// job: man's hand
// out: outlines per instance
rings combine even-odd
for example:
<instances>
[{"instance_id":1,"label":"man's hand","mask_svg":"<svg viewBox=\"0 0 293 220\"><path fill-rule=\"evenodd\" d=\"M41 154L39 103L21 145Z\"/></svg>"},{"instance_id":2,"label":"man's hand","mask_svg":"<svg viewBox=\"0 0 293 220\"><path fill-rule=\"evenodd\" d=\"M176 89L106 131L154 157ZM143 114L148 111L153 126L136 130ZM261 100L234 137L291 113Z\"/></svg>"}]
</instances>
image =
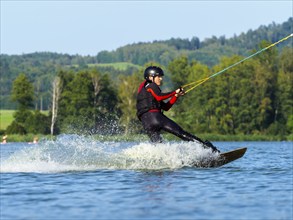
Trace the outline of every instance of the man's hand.
<instances>
[{"instance_id":1,"label":"man's hand","mask_svg":"<svg viewBox=\"0 0 293 220\"><path fill-rule=\"evenodd\" d=\"M177 96L181 96L185 95L185 92L182 87L181 87L177 89L176 92L176 96L179 97Z\"/></svg>"}]
</instances>

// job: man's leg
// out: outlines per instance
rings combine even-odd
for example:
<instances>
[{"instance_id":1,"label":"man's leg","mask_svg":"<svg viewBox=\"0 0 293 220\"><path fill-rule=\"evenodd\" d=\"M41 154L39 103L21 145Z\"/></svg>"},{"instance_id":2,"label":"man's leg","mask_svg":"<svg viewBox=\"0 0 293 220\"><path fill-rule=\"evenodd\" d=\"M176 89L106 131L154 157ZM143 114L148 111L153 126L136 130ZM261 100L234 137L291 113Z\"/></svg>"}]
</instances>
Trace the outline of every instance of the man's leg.
<instances>
[{"instance_id":1,"label":"man's leg","mask_svg":"<svg viewBox=\"0 0 293 220\"><path fill-rule=\"evenodd\" d=\"M149 137L151 142L155 143L159 143L163 142L162 138L160 134L160 121L158 121L158 114L161 114L159 113L153 113L147 112L149 113L145 113L141 118L142 124L144 129Z\"/></svg>"},{"instance_id":2,"label":"man's leg","mask_svg":"<svg viewBox=\"0 0 293 220\"><path fill-rule=\"evenodd\" d=\"M161 136L159 132L157 131L146 131L149 137L151 142L156 143L162 143L163 141Z\"/></svg>"},{"instance_id":3,"label":"man's leg","mask_svg":"<svg viewBox=\"0 0 293 220\"><path fill-rule=\"evenodd\" d=\"M164 123L161 124L163 124L163 128L162 129L166 131L175 135L185 141L189 141L201 143L202 144L204 148L211 148L213 152L220 152L212 143L206 140L207 141L204 141L194 135L191 134L183 130L180 126L170 119L163 115L164 119L163 118Z\"/></svg>"}]
</instances>

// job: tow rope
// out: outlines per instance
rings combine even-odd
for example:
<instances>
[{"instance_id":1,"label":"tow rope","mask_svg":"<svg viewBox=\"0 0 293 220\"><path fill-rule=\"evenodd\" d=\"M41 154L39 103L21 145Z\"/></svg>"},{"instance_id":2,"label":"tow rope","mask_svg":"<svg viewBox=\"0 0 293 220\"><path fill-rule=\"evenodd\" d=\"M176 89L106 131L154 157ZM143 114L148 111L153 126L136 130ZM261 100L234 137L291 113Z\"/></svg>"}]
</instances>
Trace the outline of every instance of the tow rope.
<instances>
[{"instance_id":1,"label":"tow rope","mask_svg":"<svg viewBox=\"0 0 293 220\"><path fill-rule=\"evenodd\" d=\"M208 80L220 74L237 65L257 55L274 46L290 38L291 37L293 37L293 33L286 37L264 48L249 56L227 67L220 71L215 73L210 76L197 81L192 82L182 86L182 88L190 87L189 89L188 89L184 92L187 93L194 89ZM191 87L189 86L193 86Z\"/></svg>"}]
</instances>

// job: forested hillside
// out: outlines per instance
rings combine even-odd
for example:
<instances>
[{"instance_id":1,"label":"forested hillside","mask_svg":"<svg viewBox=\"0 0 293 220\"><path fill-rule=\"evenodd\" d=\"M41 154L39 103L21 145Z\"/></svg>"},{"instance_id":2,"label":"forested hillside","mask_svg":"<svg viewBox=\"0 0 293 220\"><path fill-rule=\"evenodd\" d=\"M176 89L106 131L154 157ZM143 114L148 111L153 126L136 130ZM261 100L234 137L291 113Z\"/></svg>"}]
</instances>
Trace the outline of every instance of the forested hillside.
<instances>
[{"instance_id":1,"label":"forested hillside","mask_svg":"<svg viewBox=\"0 0 293 220\"><path fill-rule=\"evenodd\" d=\"M211 67L217 64L222 56L240 55L246 56L254 49L258 47L259 43L263 40L271 42L275 42L286 36L290 35L292 32L292 27L293 19L292 17L282 24L277 24L273 23L267 26L261 26L256 30L250 30L237 36L227 39L224 35L218 38L214 36L202 41L198 38L194 37L191 39L180 39L180 38L161 41L155 41L148 43L139 43L121 47L116 50L111 52L107 51L103 51L98 54L97 59L98 62L129 62L140 65L153 60L165 65L166 65L175 58L182 55L186 55L189 59L198 61ZM291 46L289 41L279 46L280 49L286 46Z\"/></svg>"},{"instance_id":2,"label":"forested hillside","mask_svg":"<svg viewBox=\"0 0 293 220\"><path fill-rule=\"evenodd\" d=\"M194 133L204 133L238 135L278 135L283 141L288 135L293 133L293 116L292 112L293 100L293 89L292 85L293 69L293 53L292 48L286 47L279 55L276 48L272 48L258 56L232 68L192 90L184 96L180 98L171 111L165 113L178 122L186 129ZM13 124L7 128L6 133L48 133L51 122L51 132L55 134L65 133L112 134L122 133L127 134L141 132L141 126L136 116L136 99L137 87L142 81L142 71L138 70L130 75L121 75L117 79L109 78L109 74L103 74L95 69L75 71L67 70L62 70L54 80L54 86L52 91L53 107L48 117L37 111L29 111L33 98L33 87L24 74L19 75L13 83L13 99L19 102L19 107ZM164 82L168 76L173 84L173 88L203 79L243 59L243 57L235 55L221 59L220 63L211 68L196 61L191 61L185 56L179 57L170 62L166 69L170 73L164 77ZM268 46L268 42L264 42L259 46L264 47ZM52 127L51 118L54 123Z\"/></svg>"},{"instance_id":3,"label":"forested hillside","mask_svg":"<svg viewBox=\"0 0 293 220\"><path fill-rule=\"evenodd\" d=\"M250 53L252 49L257 49L260 42L264 40L271 42L275 42L292 33L292 27L293 19L292 17L282 24L277 24L273 23L267 26L262 26L255 30L251 30L229 39L224 36L218 38L214 37L200 41L196 36L191 39L173 39L162 41L154 41L150 43L141 43L124 46L112 52L106 51L101 51L95 56L83 56L77 55L59 54L52 52L38 52L30 54L16 55L9 55L1 54L1 77L0 81L1 93L0 102L1 100L1 109L12 109L16 108L15 103L11 102L10 97L13 80L21 73L25 73L34 84L36 96L35 101L35 105L37 109L48 109L50 104L50 92L52 80L60 70L70 70L74 72L81 70L95 68L104 73L110 74L110 76L117 79L118 74L127 75L132 73L147 62L156 62L161 65L166 66L174 59L183 55L187 56L189 60L196 60L211 67L219 63L221 57L226 56L239 55L246 56ZM103 66L102 63L115 63L118 62L124 62L130 64L122 70L113 66ZM286 46L292 46L292 40L290 40L278 45L279 51Z\"/></svg>"},{"instance_id":4,"label":"forested hillside","mask_svg":"<svg viewBox=\"0 0 293 220\"><path fill-rule=\"evenodd\" d=\"M140 132L140 128L135 113L135 99L138 84L142 81L143 68L147 65L154 64L161 65L166 72L165 85L170 89L204 78L229 66L243 59L247 56L291 34L293 18L281 24L273 24L259 28L229 39L213 37L202 41L195 37L190 40L186 39L173 39L128 45L111 52L103 51L94 56L87 56L60 54L49 52L37 52L32 54L14 55L1 54L1 109L19 109L13 124L7 131L11 133L46 133L50 131L51 116L55 116L54 129L54 134L62 133L75 130L93 133L112 133L123 132L127 133ZM293 72L292 37L280 44L227 71L223 74L205 83L184 96L168 114L191 132L202 132L224 134L268 134L285 136L293 132L293 116L292 112L293 100L292 78ZM21 110L23 95L28 95L30 101L25 104L26 108L38 110L50 110L49 117L42 115L37 110L34 114L26 110ZM33 90L33 96L21 92L22 81L26 83L26 87ZM57 107L56 114L52 108L52 99ZM25 120L29 117L35 123ZM56 99L57 91L59 95Z\"/></svg>"}]
</instances>

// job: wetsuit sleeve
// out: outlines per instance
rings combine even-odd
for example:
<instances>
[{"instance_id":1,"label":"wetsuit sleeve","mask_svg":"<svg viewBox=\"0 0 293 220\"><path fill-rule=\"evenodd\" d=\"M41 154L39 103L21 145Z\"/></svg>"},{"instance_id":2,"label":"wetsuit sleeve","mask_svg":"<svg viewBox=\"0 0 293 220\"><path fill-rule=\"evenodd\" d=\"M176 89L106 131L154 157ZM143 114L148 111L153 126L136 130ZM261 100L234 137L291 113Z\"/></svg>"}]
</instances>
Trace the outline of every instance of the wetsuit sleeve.
<instances>
[{"instance_id":1,"label":"wetsuit sleeve","mask_svg":"<svg viewBox=\"0 0 293 220\"><path fill-rule=\"evenodd\" d=\"M161 103L162 109L166 111L168 111L173 105L177 100L177 98L178 97L174 96L170 99L170 101L166 103L162 102Z\"/></svg>"},{"instance_id":2,"label":"wetsuit sleeve","mask_svg":"<svg viewBox=\"0 0 293 220\"><path fill-rule=\"evenodd\" d=\"M175 95L176 93L176 91L171 92L167 93L162 93L160 89L156 84L152 83L147 89L147 91L151 93L152 95L156 100L156 101L160 102L169 98Z\"/></svg>"}]
</instances>

